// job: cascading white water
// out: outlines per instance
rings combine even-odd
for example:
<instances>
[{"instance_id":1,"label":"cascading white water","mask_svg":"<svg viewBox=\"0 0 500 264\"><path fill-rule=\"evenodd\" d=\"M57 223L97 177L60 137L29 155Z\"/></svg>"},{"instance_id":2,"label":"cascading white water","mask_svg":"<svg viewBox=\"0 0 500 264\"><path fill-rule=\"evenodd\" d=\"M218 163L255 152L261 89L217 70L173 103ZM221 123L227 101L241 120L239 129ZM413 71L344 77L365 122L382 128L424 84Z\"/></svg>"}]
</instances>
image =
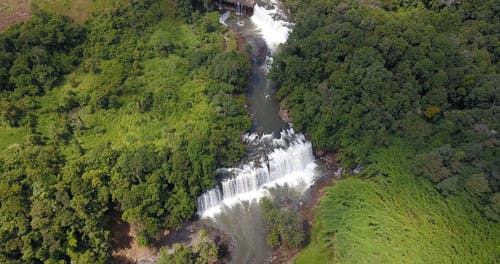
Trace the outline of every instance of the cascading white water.
<instances>
[{"instance_id":1,"label":"cascading white water","mask_svg":"<svg viewBox=\"0 0 500 264\"><path fill-rule=\"evenodd\" d=\"M304 190L312 184L316 176L316 165L312 151L311 143L306 140L303 135L294 133L293 129L281 130L279 137L274 137L272 133L261 135L255 133L244 135L244 141L256 150L252 153L255 158L236 168L220 169L224 173L232 175L221 182L214 188L197 198L198 215L202 217L210 217L220 213L222 208L226 206L230 207L243 201L255 201L266 194L269 188L278 185L286 185L294 187L298 190ZM279 2L272 0L267 3L261 2L254 6L253 15L250 19L257 29L256 33L264 40L270 53L264 62L260 67L265 69L271 66L272 60L272 55L277 52L279 45L287 41L288 35L292 29L293 23L288 22ZM227 20L228 13L221 16L221 20Z\"/></svg>"},{"instance_id":2,"label":"cascading white water","mask_svg":"<svg viewBox=\"0 0 500 264\"><path fill-rule=\"evenodd\" d=\"M220 16L219 21L220 24L227 25L226 22L226 21L230 16L230 11L226 11L225 13Z\"/></svg>"},{"instance_id":3,"label":"cascading white water","mask_svg":"<svg viewBox=\"0 0 500 264\"><path fill-rule=\"evenodd\" d=\"M263 149L270 149L269 153L261 154L259 161L250 161L237 168L224 169L226 172L231 173L233 177L223 181L217 186L199 197L197 201L198 209L198 214L202 217L209 217L219 213L224 206L230 206L242 201L253 201L267 194L267 188L278 185L287 185L304 189L314 182L316 165L312 151L311 143L306 140L302 134L295 134L292 129L282 131L280 138L275 138L270 135L265 135L260 137L255 134L245 136L247 142Z\"/></svg>"},{"instance_id":4,"label":"cascading white water","mask_svg":"<svg viewBox=\"0 0 500 264\"><path fill-rule=\"evenodd\" d=\"M262 209L256 201L265 194L277 199L286 199L287 203L299 205L302 199L307 199L306 192L312 183L322 174L321 168L317 168L312 151L311 143L306 140L302 134L297 134L291 129L283 129L288 126L279 118L279 104L274 98L276 85L265 76L272 63L272 56L279 51L279 45L285 42L293 27L286 15L279 0L258 0L258 4L254 7L253 17L232 16L227 19L225 14L221 19L226 24L245 38L247 44L251 46L252 69L247 90L247 104L254 131L259 131L270 134L255 133L244 135L244 141L248 144L249 158L238 167L219 169L224 179L217 186L199 197L197 201L198 213L206 224L217 228L230 237L232 245L230 263L268 263L273 251L267 246ZM279 137L274 135L280 131Z\"/></svg>"},{"instance_id":5,"label":"cascading white water","mask_svg":"<svg viewBox=\"0 0 500 264\"><path fill-rule=\"evenodd\" d=\"M251 20L257 27L260 31L261 34L272 54L276 53L279 45L286 42L289 34L292 30L294 24L287 21L286 16L279 3L271 0L271 5L267 6L257 3L254 7L253 14Z\"/></svg>"}]
</instances>

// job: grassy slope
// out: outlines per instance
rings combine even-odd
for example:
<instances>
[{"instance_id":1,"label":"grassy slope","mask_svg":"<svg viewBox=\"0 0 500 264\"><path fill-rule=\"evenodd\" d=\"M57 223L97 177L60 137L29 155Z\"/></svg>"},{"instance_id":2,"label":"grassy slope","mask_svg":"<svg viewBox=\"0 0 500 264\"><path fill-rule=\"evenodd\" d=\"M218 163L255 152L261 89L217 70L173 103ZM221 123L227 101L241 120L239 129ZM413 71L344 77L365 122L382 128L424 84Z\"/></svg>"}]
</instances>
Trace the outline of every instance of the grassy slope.
<instances>
[{"instance_id":1,"label":"grassy slope","mask_svg":"<svg viewBox=\"0 0 500 264\"><path fill-rule=\"evenodd\" d=\"M500 225L485 221L480 215L471 202L459 196L455 196L445 199L433 189L429 183L408 173L408 159L404 159L405 148L393 147L376 155L372 167L366 170L376 169L379 175L368 180L354 177L339 181L336 186L329 188L316 215L318 221L313 228L311 243L301 253L296 260L297 264L308 263L498 263L500 252Z\"/></svg>"},{"instance_id":2,"label":"grassy slope","mask_svg":"<svg viewBox=\"0 0 500 264\"><path fill-rule=\"evenodd\" d=\"M0 125L0 149L4 149L13 144L21 142L26 132L26 128L13 128L8 126Z\"/></svg>"},{"instance_id":3,"label":"grassy slope","mask_svg":"<svg viewBox=\"0 0 500 264\"><path fill-rule=\"evenodd\" d=\"M74 110L70 115L70 119L82 120L86 129L78 132L77 139L84 148L89 149L107 142L111 142L113 146L129 146L146 143L154 143L158 146L167 145L172 148L177 142L180 135L193 135L193 131L207 130L211 122L210 118L214 115L215 109L209 105L209 101L204 92L211 78L204 68L191 73L188 68L189 60L185 57L172 55L165 58L157 57L146 60L143 65L144 75L140 77L141 83L146 84L139 91L121 96L120 100L122 107L118 109L110 109L106 110L98 109L93 113L87 107ZM99 80L106 77L100 74L84 73L78 68L73 74L80 85L74 88L66 81L38 99L42 106L38 113L39 130L46 135L61 129L60 124L69 117L65 114L57 114L55 110L57 106L65 100L65 95L69 92L73 92L80 97L97 92ZM178 46L206 48L217 47L226 51L236 50L236 38L230 30L223 35L218 32L210 33L210 43L201 43L207 40L207 35L203 35L199 26L184 24L173 19L167 18L157 26L149 41L148 45L153 45L157 42L167 39ZM21 142L28 131L24 128L12 128L0 123L0 150L5 150L8 146ZM137 95L152 92L155 98L161 98L161 104L155 104L153 111L143 113L137 112L136 99ZM177 107L189 101L191 107ZM216 20L217 16L212 14L206 18ZM171 5L170 1L165 1L165 5ZM172 5L166 9L173 9ZM171 99L164 99L170 95Z\"/></svg>"},{"instance_id":4,"label":"grassy slope","mask_svg":"<svg viewBox=\"0 0 500 264\"><path fill-rule=\"evenodd\" d=\"M323 227L318 219L316 218L311 231L310 240L309 244L305 248L301 250L299 254L296 258L295 263L313 264L322 263L333 263L331 255L330 250L327 244L327 239L324 238L321 233L324 232Z\"/></svg>"},{"instance_id":5,"label":"grassy slope","mask_svg":"<svg viewBox=\"0 0 500 264\"><path fill-rule=\"evenodd\" d=\"M8 28L12 24L21 22L27 20L31 15L31 0L2 0L0 3L0 32Z\"/></svg>"},{"instance_id":6,"label":"grassy slope","mask_svg":"<svg viewBox=\"0 0 500 264\"><path fill-rule=\"evenodd\" d=\"M32 0L33 4L38 7L47 10L70 17L79 23L83 23L93 13L99 11L111 9L115 8L118 5L125 5L130 1L126 0Z\"/></svg>"},{"instance_id":7,"label":"grassy slope","mask_svg":"<svg viewBox=\"0 0 500 264\"><path fill-rule=\"evenodd\" d=\"M116 4L123 5L128 4L128 0L75 0L33 0L28 3L23 3L22 5L17 1L2 3L0 11L0 16L9 14L30 4L39 8L59 14L71 17L73 19L78 23L82 23L89 18L91 14L98 11L116 8ZM25 128L20 128L16 129L0 124L0 150L2 150L9 146L20 142L27 132ZM83 83L82 87L87 87L95 81L95 76L79 76ZM57 93L45 98L50 99L56 100L60 93L61 92L55 92ZM69 83L61 86L67 92L70 88Z\"/></svg>"},{"instance_id":8,"label":"grassy slope","mask_svg":"<svg viewBox=\"0 0 500 264\"><path fill-rule=\"evenodd\" d=\"M0 32L9 27L10 25L28 20L31 16L33 7L42 9L60 14L71 17L75 21L79 23L83 23L94 13L100 11L113 9L119 6L123 6L128 4L130 0L3 0L0 4L0 28Z\"/></svg>"},{"instance_id":9,"label":"grassy slope","mask_svg":"<svg viewBox=\"0 0 500 264\"><path fill-rule=\"evenodd\" d=\"M161 149L168 149L175 153L177 148L189 141L188 147L192 147L209 137L213 143L214 133L224 134L217 143L217 148L229 149L231 145L239 144L241 132L249 125L249 118L242 113L222 119L212 100L213 96L207 94L209 84L215 84L210 88L212 93L224 84L215 80L208 72L212 66L211 61L191 66L191 56L197 52L205 52L213 56L236 50L236 38L232 32L218 24L218 13L211 13L197 19L206 23L185 24L179 18L173 17L172 1L166 0L163 3L165 10L171 10L161 22L150 27L138 43L143 46L144 54L138 61L142 74L137 76L130 74L128 80L137 81L137 85L127 85L120 83L119 87L113 89L120 90L118 101L122 107L106 109L95 107L92 100L104 90L113 88L108 87L110 73L105 71L96 74L84 70L84 63L57 86L47 90L43 96L32 97L38 102L39 107L33 113L37 118L36 130L45 137L52 138L65 130L65 124L76 124L82 127L72 130L71 143L58 145L60 151L70 163L84 158L79 153L80 145L85 151L91 161L97 148L110 141L111 148L132 152L142 145L154 144ZM10 145L22 142L24 137L28 133L24 127L13 129L0 122L0 160ZM91 254L93 249L100 250L101 256L107 255L84 238L93 236L94 228L90 233L87 229L82 232L82 241L79 247ZM143 113L139 111L138 101L147 93L153 93L154 102L151 109ZM158 43L164 41L175 44L176 48L167 55L161 56L154 51ZM80 101L80 107L61 111L57 109L68 100L68 94ZM228 98L243 109L243 94L229 93ZM209 156L216 151L210 148L210 155L202 156L200 160L207 161L202 169L209 168L211 160L215 163L215 157ZM64 252L66 244L65 226L60 228L62 236L57 238ZM167 206L174 214L192 205L181 208L169 200ZM102 220L102 215L89 214L92 223ZM50 222L54 218L64 218L57 213L43 218ZM95 208L101 206L93 196L87 196ZM117 58L102 61L102 65L117 62ZM135 188L138 184L130 192L141 192L144 185ZM95 232L108 232L102 224ZM115 188L106 184L98 188L107 192L106 188ZM159 184L152 184L147 187L156 191ZM73 87L68 80L75 78L77 84ZM124 54L128 49L111 47L116 49ZM87 220L87 215L73 217L83 220ZM82 263L77 255L72 261L76 263ZM103 241L102 248L108 247L107 241ZM151 199L158 198L146 192ZM69 173L73 177L80 177L74 173ZM183 157L189 150L183 150ZM105 171L111 168L97 168ZM189 151L194 156L200 154ZM28 244L26 251L32 250ZM108 209L100 207L101 212ZM207 24L213 25L207 30ZM118 64L113 69L120 69ZM93 184L91 189L98 189ZM171 194L161 194L167 197ZM57 184L62 187L65 183ZM162 200L161 205L167 204ZM54 256L55 260L61 256ZM216 132L215 126L219 126Z\"/></svg>"}]
</instances>

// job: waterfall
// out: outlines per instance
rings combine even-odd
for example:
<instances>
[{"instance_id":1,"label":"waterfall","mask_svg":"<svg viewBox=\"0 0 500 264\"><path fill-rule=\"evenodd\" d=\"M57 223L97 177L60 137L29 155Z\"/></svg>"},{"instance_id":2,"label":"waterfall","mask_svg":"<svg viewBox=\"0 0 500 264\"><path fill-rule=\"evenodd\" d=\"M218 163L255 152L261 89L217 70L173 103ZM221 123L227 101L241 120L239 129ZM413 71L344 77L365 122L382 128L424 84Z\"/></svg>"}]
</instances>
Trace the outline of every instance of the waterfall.
<instances>
[{"instance_id":1,"label":"waterfall","mask_svg":"<svg viewBox=\"0 0 500 264\"><path fill-rule=\"evenodd\" d=\"M267 6L259 3L254 6L253 14L251 20L257 27L260 31L262 38L264 39L272 54L276 52L279 45L286 42L288 36L291 31L294 24L288 21L285 13L278 2L271 1L271 5Z\"/></svg>"},{"instance_id":2,"label":"waterfall","mask_svg":"<svg viewBox=\"0 0 500 264\"><path fill-rule=\"evenodd\" d=\"M240 2L236 2L235 4L236 12L239 16L240 15L242 14L242 7Z\"/></svg>"},{"instance_id":3,"label":"waterfall","mask_svg":"<svg viewBox=\"0 0 500 264\"><path fill-rule=\"evenodd\" d=\"M228 26L243 36L247 44L251 46L252 69L247 90L247 106L253 122L252 129L261 133L250 133L243 136L243 141L247 144L248 154L244 161L232 168L224 168L218 169L220 180L215 187L198 197L197 202L197 212L203 222L228 235L232 245L230 263L268 263L273 252L267 245L262 211L257 201L265 195L279 199L287 199L291 206L298 206L306 197L305 192L322 173L321 166L316 166L311 145L302 134L296 133L280 119L278 112L279 104L274 98L275 84L265 76L272 63L272 56L278 52L279 44L285 42L294 25L289 22L279 0L258 0L251 17L235 16L226 20L226 14L221 16L221 21L225 21ZM234 5L235 13L247 12L246 8L239 9L235 0Z\"/></svg>"},{"instance_id":4,"label":"waterfall","mask_svg":"<svg viewBox=\"0 0 500 264\"><path fill-rule=\"evenodd\" d=\"M263 135L255 133L244 135L244 140L251 149L249 159L236 167L219 169L220 173L225 175L224 179L213 188L200 196L197 200L198 216L203 217L212 217L220 213L224 207L231 207L236 204L246 201L250 202L255 201L267 194L269 189L278 185L287 185L299 191L304 191L312 184L316 176L316 165L312 150L312 146L302 134L295 133L292 128L282 130L276 137L273 133ZM254 26L250 34L255 38L262 39L266 43L253 41L254 45L260 45L267 46L268 53L264 63L254 65L255 68L264 68L264 71L257 70L254 74L262 74L265 80L265 72L272 62L272 55L276 53L279 44L285 43L292 28L294 23L287 22L286 14L277 0L272 0L268 3L260 2L254 7L253 14L250 20ZM240 2L235 2L236 13L242 13ZM241 20L236 23L242 29L246 26ZM267 80L262 83L255 82L265 87L270 84ZM270 95L266 93L265 98L271 103ZM253 102L258 106L264 107L268 104L260 104ZM221 21L226 20L226 14L221 16ZM264 91L266 89L254 89L254 92ZM265 115L256 118L266 119ZM269 112L274 110L277 106L273 108L269 108Z\"/></svg>"},{"instance_id":5,"label":"waterfall","mask_svg":"<svg viewBox=\"0 0 500 264\"><path fill-rule=\"evenodd\" d=\"M244 136L248 144L256 146L261 152L256 151L258 157L243 164L240 167L221 169L233 176L223 181L218 185L201 196L197 200L198 215L202 217L209 217L219 213L224 206L230 206L243 201L253 201L267 194L266 189L278 185L286 185L304 189L311 185L316 175L315 171L316 165L312 151L311 143L306 140L302 134L295 134L292 129L282 131L279 138L275 138L272 134L261 136L254 134Z\"/></svg>"},{"instance_id":6,"label":"waterfall","mask_svg":"<svg viewBox=\"0 0 500 264\"><path fill-rule=\"evenodd\" d=\"M220 24L227 25L226 22L226 21L230 16L230 11L226 11L225 13L220 16L219 21Z\"/></svg>"}]
</instances>

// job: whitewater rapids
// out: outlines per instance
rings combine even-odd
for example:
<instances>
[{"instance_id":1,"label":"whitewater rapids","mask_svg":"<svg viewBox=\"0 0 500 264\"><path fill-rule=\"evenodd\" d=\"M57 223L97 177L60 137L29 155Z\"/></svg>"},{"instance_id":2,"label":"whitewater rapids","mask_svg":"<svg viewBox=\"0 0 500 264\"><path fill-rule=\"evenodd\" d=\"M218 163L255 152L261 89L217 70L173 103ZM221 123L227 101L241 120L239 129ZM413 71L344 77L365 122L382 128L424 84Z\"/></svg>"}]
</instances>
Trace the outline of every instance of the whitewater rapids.
<instances>
[{"instance_id":1,"label":"whitewater rapids","mask_svg":"<svg viewBox=\"0 0 500 264\"><path fill-rule=\"evenodd\" d=\"M276 1L271 1L269 5L257 3L254 8L253 14L251 20L257 27L260 31L261 36L265 41L272 54L275 54L278 50L279 45L286 42L291 31L294 25L293 23L287 21L286 16L282 8L280 3Z\"/></svg>"},{"instance_id":2,"label":"whitewater rapids","mask_svg":"<svg viewBox=\"0 0 500 264\"><path fill-rule=\"evenodd\" d=\"M315 171L317 166L313 155L311 143L306 140L302 134L295 134L292 128L281 132L280 138L274 138L272 134L261 136L255 134L245 135L244 140L248 143L256 146L261 149L269 149L269 152L261 155L258 159L249 161L236 168L228 168L219 170L233 176L222 182L212 189L208 191L197 199L198 216L202 217L212 217L220 212L225 206L230 207L238 203L245 201L258 201L258 199L268 194L268 189L278 185L282 186L286 185L303 190L307 189L314 181L316 175Z\"/></svg>"}]
</instances>

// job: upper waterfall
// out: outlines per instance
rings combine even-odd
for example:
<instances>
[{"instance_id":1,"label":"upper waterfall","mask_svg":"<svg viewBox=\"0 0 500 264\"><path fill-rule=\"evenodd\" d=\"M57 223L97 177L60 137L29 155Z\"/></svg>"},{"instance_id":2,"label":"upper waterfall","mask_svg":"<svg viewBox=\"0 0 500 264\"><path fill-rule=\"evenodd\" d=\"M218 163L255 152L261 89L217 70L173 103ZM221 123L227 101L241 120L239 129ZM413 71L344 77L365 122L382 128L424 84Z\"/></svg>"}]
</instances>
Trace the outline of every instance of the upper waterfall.
<instances>
[{"instance_id":1,"label":"upper waterfall","mask_svg":"<svg viewBox=\"0 0 500 264\"><path fill-rule=\"evenodd\" d=\"M261 3L257 3L254 8L253 14L251 20L257 27L260 31L262 37L265 41L272 54L276 52L280 44L285 43L287 40L289 33L292 31L293 23L287 21L287 18L280 4L276 1L271 0L271 5L265 5Z\"/></svg>"},{"instance_id":2,"label":"upper waterfall","mask_svg":"<svg viewBox=\"0 0 500 264\"><path fill-rule=\"evenodd\" d=\"M272 63L272 56L278 52L279 45L285 42L294 25L287 17L279 0L259 0L253 9L253 16L231 15L227 20L224 14L221 19L226 25L239 34L251 48L250 52L252 67L248 82L246 101L247 109L252 121L251 131L259 132L244 135L243 140L247 145L248 157L241 163L231 168L218 169L220 181L210 190L197 198L197 212L204 222L220 230L229 236L232 246L230 263L268 263L273 252L265 242L266 238L262 208L257 204L262 196L269 196L298 204L307 197L307 190L322 173L322 168L314 159L311 143L301 134L296 133L279 116L279 102L274 98L278 84L267 78L267 72Z\"/></svg>"},{"instance_id":3,"label":"upper waterfall","mask_svg":"<svg viewBox=\"0 0 500 264\"><path fill-rule=\"evenodd\" d=\"M198 215L202 217L211 217L223 212L222 208L226 206L230 207L243 201L255 201L268 193L268 189L280 185L289 185L299 192L306 190L315 180L317 167L310 142L301 134L295 133L292 128L282 129L287 126L280 118L277 112L279 108L278 104L273 98L273 83L265 75L272 62L272 55L276 53L280 44L285 43L293 27L293 23L289 22L280 2L276 0L261 0L254 6L253 15L249 19L236 16L232 24L237 30L241 30L247 41L252 46L253 66L248 91L247 103L254 123L261 133L253 133L244 135L244 140L251 149L247 160L235 168L223 168L218 170L224 177L215 187L198 197L197 202ZM227 21L228 12L221 16L221 21ZM261 134L263 131L274 131L268 134ZM275 134L279 131L279 135Z\"/></svg>"}]
</instances>

